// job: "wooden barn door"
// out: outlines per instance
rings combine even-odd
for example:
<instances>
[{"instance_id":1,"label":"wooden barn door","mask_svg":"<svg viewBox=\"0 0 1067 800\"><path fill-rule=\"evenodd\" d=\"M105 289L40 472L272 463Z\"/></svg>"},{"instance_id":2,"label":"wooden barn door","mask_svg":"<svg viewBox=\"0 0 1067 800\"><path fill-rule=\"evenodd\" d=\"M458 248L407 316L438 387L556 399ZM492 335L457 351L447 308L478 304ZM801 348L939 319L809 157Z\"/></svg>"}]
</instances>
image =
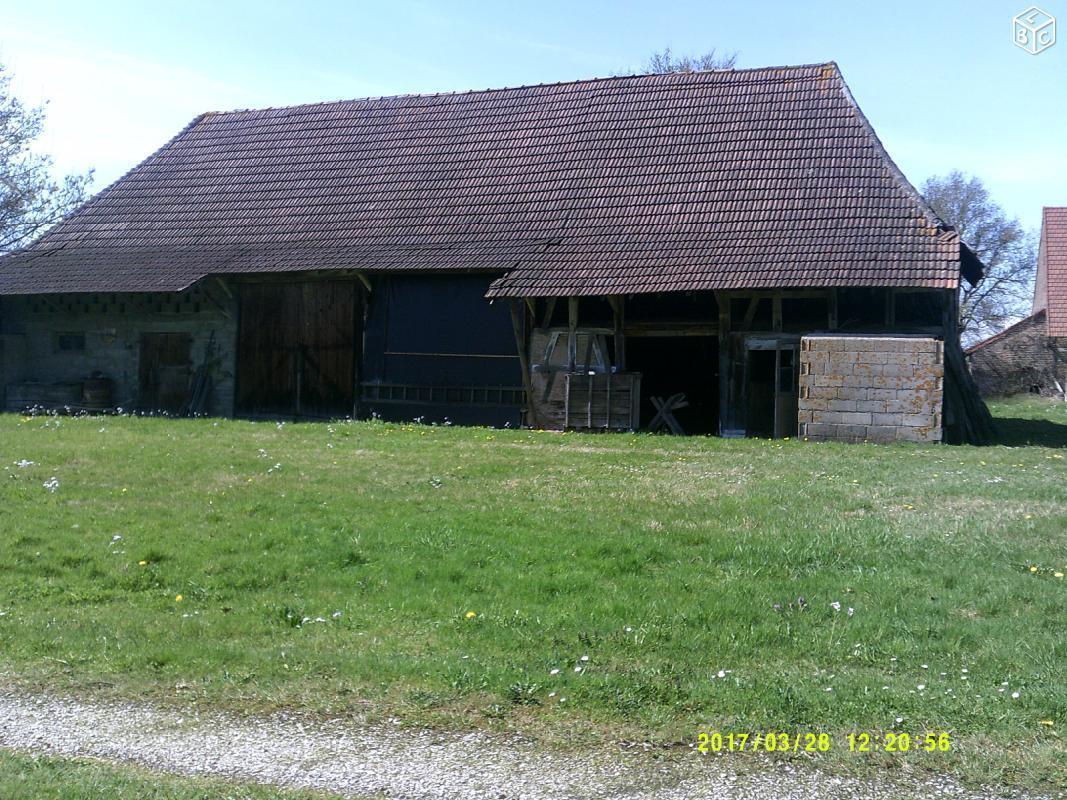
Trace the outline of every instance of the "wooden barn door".
<instances>
[{"instance_id":1,"label":"wooden barn door","mask_svg":"<svg viewBox=\"0 0 1067 800\"><path fill-rule=\"evenodd\" d=\"M251 283L242 285L237 370L237 414L309 417L339 417L351 415L354 411L360 294L355 282L345 281Z\"/></svg>"},{"instance_id":2,"label":"wooden barn door","mask_svg":"<svg viewBox=\"0 0 1067 800\"><path fill-rule=\"evenodd\" d=\"M191 335L187 333L142 333L140 338L138 372L139 407L144 411L177 414L190 398L192 369L191 360Z\"/></svg>"}]
</instances>

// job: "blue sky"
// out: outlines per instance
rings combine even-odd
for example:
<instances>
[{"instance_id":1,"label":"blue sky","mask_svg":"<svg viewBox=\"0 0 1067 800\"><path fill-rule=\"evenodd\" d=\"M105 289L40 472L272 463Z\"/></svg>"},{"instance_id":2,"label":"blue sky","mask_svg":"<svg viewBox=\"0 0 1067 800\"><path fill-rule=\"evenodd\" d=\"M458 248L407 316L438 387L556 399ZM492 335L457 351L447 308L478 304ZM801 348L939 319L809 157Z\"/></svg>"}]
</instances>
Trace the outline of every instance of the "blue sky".
<instances>
[{"instance_id":1,"label":"blue sky","mask_svg":"<svg viewBox=\"0 0 1067 800\"><path fill-rule=\"evenodd\" d=\"M896 161L915 185L931 174L959 168L983 177L1000 203L1029 226L1037 227L1041 205L1067 205L1067 0L1043 0L1039 5L1065 25L1061 42L1035 57L1012 45L1011 18L1030 4L997 0L928 3L807 1L759 2L494 2L255 2L36 2L0 0L0 59L16 73L17 89L27 100L49 100L49 124L42 145L65 171L95 167L100 188L152 152L201 111L279 105L375 95L509 86L615 74L639 67L651 52L669 45L676 53L700 53L712 47L739 52L739 67L838 61L855 96Z\"/></svg>"}]
</instances>

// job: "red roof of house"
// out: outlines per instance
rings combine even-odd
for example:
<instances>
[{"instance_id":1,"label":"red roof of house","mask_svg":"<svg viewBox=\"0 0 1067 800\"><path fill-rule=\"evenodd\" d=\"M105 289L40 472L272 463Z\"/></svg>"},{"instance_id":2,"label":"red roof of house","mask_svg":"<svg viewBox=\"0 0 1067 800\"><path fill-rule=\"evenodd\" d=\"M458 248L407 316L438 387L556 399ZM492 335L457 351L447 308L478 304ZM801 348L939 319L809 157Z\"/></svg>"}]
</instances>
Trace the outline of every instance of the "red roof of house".
<instances>
[{"instance_id":1,"label":"red roof of house","mask_svg":"<svg viewBox=\"0 0 1067 800\"><path fill-rule=\"evenodd\" d=\"M992 344L1007 338L1021 330L1033 325L1039 325L1045 323L1047 315L1045 309L1041 309L1011 325L1003 330L967 347L964 351L967 355L981 350Z\"/></svg>"},{"instance_id":2,"label":"red roof of house","mask_svg":"<svg viewBox=\"0 0 1067 800\"><path fill-rule=\"evenodd\" d=\"M1050 336L1059 337L1067 336L1067 207L1045 207L1043 214L1033 311L1048 309L1048 332Z\"/></svg>"},{"instance_id":3,"label":"red roof of house","mask_svg":"<svg viewBox=\"0 0 1067 800\"><path fill-rule=\"evenodd\" d=\"M93 199L27 250L0 260L0 294L180 290L209 274L348 268L366 270L488 270L502 274L489 291L496 296L586 295L733 288L843 286L956 287L962 267L972 280L982 268L896 168L854 101L835 63L807 66L634 76L465 93L378 98L273 109L203 114L147 160Z\"/></svg>"}]
</instances>

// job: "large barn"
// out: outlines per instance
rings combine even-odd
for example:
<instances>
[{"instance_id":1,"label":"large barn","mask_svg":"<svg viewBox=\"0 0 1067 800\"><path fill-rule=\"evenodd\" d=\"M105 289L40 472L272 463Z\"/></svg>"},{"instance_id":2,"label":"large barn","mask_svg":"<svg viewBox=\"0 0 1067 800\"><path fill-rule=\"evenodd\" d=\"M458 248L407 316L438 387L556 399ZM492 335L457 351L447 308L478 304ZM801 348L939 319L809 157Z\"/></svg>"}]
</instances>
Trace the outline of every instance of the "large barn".
<instances>
[{"instance_id":1,"label":"large barn","mask_svg":"<svg viewBox=\"0 0 1067 800\"><path fill-rule=\"evenodd\" d=\"M955 324L958 282L980 280L983 266L897 170L832 63L805 66L633 76L461 93L391 97L200 115L166 145L25 250L0 259L0 374L8 410L35 406L305 418L361 416L586 429L665 427L676 432L869 440L967 439L966 382Z\"/></svg>"}]
</instances>

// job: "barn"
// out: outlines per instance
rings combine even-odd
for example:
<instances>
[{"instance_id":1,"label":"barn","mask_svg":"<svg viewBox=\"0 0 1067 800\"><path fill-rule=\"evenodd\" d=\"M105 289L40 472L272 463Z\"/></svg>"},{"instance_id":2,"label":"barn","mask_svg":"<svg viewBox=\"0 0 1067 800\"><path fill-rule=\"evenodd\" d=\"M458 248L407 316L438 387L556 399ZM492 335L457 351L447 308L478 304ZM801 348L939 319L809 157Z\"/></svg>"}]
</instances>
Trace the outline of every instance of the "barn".
<instances>
[{"instance_id":1,"label":"barn","mask_svg":"<svg viewBox=\"0 0 1067 800\"><path fill-rule=\"evenodd\" d=\"M0 375L7 410L36 407L294 418L364 417L595 430L658 428L687 433L889 441L975 438L974 407L955 325L958 283L981 280L982 266L952 228L940 221L890 159L834 64L621 77L473 92L389 97L200 115L163 147L26 249L0 259Z\"/></svg>"}]
</instances>

